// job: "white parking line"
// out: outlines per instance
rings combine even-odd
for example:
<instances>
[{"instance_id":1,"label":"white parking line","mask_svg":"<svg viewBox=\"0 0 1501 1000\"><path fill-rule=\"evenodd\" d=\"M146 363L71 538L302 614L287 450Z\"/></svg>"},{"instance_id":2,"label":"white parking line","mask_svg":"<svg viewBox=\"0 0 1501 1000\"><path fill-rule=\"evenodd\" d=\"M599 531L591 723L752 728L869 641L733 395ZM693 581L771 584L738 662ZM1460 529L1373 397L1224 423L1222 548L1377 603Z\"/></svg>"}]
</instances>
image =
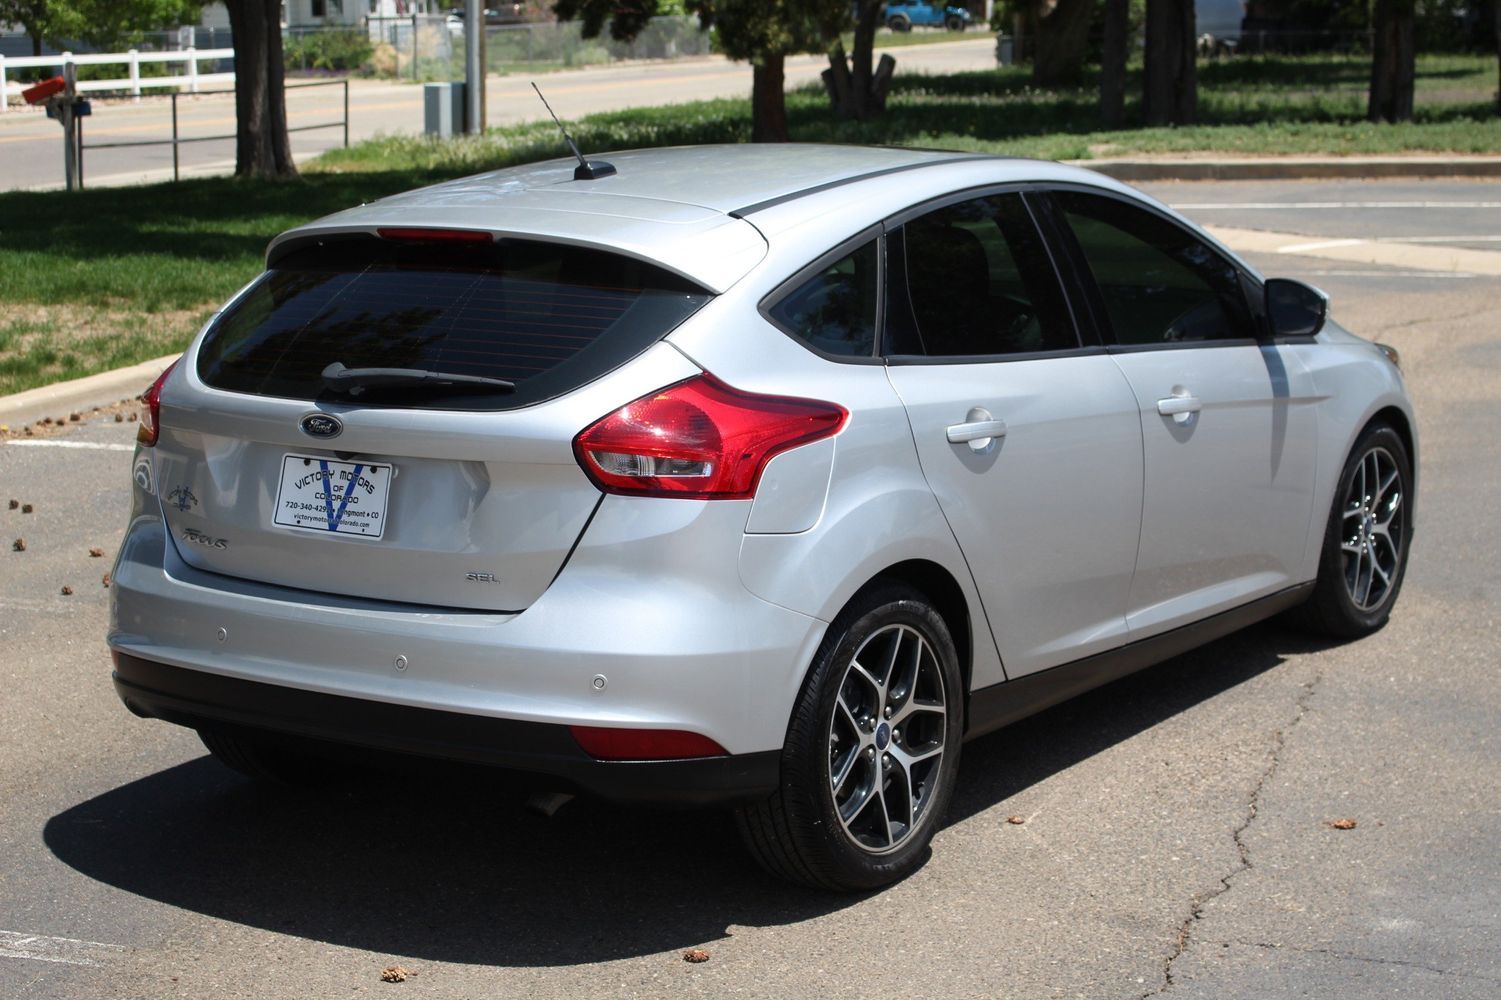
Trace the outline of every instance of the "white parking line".
<instances>
[{"instance_id":1,"label":"white parking line","mask_svg":"<svg viewBox=\"0 0 1501 1000\"><path fill-rule=\"evenodd\" d=\"M83 940L0 930L0 958L12 958L84 966L98 966L126 951L123 946Z\"/></svg>"},{"instance_id":2,"label":"white parking line","mask_svg":"<svg viewBox=\"0 0 1501 1000\"><path fill-rule=\"evenodd\" d=\"M38 447L51 447L69 449L115 451L130 452L134 451L134 445L129 444L40 439L15 439L4 443L9 446Z\"/></svg>"},{"instance_id":3,"label":"white parking line","mask_svg":"<svg viewBox=\"0 0 1501 1000\"><path fill-rule=\"evenodd\" d=\"M1276 252L1286 254L1295 254L1310 251L1359 245L1368 241L1361 239L1347 238L1286 245L1278 248Z\"/></svg>"}]
</instances>

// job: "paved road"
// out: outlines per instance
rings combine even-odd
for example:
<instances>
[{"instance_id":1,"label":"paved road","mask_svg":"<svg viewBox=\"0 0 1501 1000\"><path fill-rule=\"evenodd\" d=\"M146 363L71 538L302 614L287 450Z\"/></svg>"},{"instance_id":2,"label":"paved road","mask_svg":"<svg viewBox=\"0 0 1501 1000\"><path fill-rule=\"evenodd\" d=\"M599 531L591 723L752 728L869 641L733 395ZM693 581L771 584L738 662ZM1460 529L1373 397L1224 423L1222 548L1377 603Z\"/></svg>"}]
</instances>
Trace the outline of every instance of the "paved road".
<instances>
[{"instance_id":1,"label":"paved road","mask_svg":"<svg viewBox=\"0 0 1501 1000\"><path fill-rule=\"evenodd\" d=\"M424 773L380 777L333 794L266 792L218 767L185 730L129 717L108 688L101 575L121 532L132 426L105 420L74 427L49 446L0 445L0 913L0 996L49 998L393 996L924 996L1286 998L1311 996L1493 998L1501 991L1501 689L1495 682L1501 591L1494 497L1501 494L1501 335L1492 319L1501 279L1348 264L1293 254L1256 254L1266 272L1309 277L1330 290L1342 321L1401 350L1421 420L1423 459L1418 531L1402 603L1388 628L1357 644L1324 646L1264 624L969 745L952 813L929 863L905 883L870 898L810 894L769 882L746 862L722 816L570 804L549 821L530 814L494 779ZM1420 209L1350 209L1342 226L1303 234L1331 238L1369 222L1374 233L1475 235ZM1175 202L1220 203L1238 197L1230 184L1157 188ZM1250 199L1332 200L1328 185L1270 185ZM1428 197L1501 200L1497 186L1430 186ZM396 962L420 974L400 987L379 983L380 969ZM1217 209L1226 225L1249 226L1261 209ZM1382 184L1366 184L1363 200L1398 201ZM38 506L31 515L5 510L6 493ZM701 966L680 959L693 946L711 953Z\"/></svg>"},{"instance_id":2,"label":"paved road","mask_svg":"<svg viewBox=\"0 0 1501 1000\"><path fill-rule=\"evenodd\" d=\"M716 57L672 62L639 63L544 74L535 77L558 114L566 119L601 111L749 95L751 67ZM0 113L0 189L62 186L61 127L36 112ZM412 84L353 80L349 91L351 140L356 141L382 133L417 133L423 130L423 89ZM171 138L171 110L165 97L96 105L94 115L85 122L85 144ZM91 186L171 179L171 146L100 150L85 153L85 184ZM994 67L994 39L986 36L894 50L902 73L945 73ZM492 77L487 81L487 116L491 126L541 119L546 113L530 87L531 75ZM180 132L189 137L233 135L236 126L232 94L179 98ZM342 121L343 87L315 86L299 89L294 81L288 96L289 125L296 128ZM189 173L221 173L233 170L233 139L181 146L182 163ZM293 133L294 154L308 157L343 143L341 127ZM820 57L802 56L787 60L787 87L815 81L827 62Z\"/></svg>"},{"instance_id":3,"label":"paved road","mask_svg":"<svg viewBox=\"0 0 1501 1000\"><path fill-rule=\"evenodd\" d=\"M1203 224L1297 233L1319 238L1313 242L1352 239L1501 251L1501 184L1479 180L1418 180L1377 182L1355 179L1340 181L1272 182L1257 181L1204 183L1183 182L1143 184L1139 186Z\"/></svg>"}]
</instances>

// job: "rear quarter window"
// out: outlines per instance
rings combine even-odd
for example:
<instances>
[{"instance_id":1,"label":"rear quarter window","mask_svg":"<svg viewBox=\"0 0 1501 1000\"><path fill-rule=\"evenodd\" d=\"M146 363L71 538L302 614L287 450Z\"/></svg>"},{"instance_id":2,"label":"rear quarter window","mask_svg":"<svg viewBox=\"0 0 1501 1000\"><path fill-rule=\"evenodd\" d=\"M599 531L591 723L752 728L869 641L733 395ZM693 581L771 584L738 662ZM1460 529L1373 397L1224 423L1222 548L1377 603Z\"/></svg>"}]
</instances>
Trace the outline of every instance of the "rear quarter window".
<instances>
[{"instance_id":1,"label":"rear quarter window","mask_svg":"<svg viewBox=\"0 0 1501 1000\"><path fill-rule=\"evenodd\" d=\"M712 296L684 279L645 262L594 249L515 240L476 244L417 243L357 237L324 241L294 250L282 257L210 328L199 351L198 374L207 385L230 391L307 400L347 401L349 397L323 386L322 371L335 361L347 367L416 369L507 380L516 384L515 392L465 392L409 386L367 389L359 398L363 404L446 409L505 409L528 405L574 390L637 356L702 306Z\"/></svg>"},{"instance_id":2,"label":"rear quarter window","mask_svg":"<svg viewBox=\"0 0 1501 1000\"><path fill-rule=\"evenodd\" d=\"M880 270L878 242L873 239L847 255L823 268L796 286L768 310L769 317L794 338L826 355L870 358L874 352Z\"/></svg>"}]
</instances>

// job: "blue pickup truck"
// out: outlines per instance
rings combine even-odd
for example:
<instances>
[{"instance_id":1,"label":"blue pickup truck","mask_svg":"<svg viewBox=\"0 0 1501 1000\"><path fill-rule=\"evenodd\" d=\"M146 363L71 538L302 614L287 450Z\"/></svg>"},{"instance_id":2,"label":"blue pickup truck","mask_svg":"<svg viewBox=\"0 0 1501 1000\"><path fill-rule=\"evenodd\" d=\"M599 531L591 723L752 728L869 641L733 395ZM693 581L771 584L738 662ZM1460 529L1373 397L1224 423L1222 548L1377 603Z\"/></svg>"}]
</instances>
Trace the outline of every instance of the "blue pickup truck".
<instances>
[{"instance_id":1,"label":"blue pickup truck","mask_svg":"<svg viewBox=\"0 0 1501 1000\"><path fill-rule=\"evenodd\" d=\"M972 15L966 7L951 5L943 6L916 0L895 0L886 4L885 22L892 31L901 32L910 31L914 26L927 27L944 27L951 31L963 31L972 22Z\"/></svg>"}]
</instances>

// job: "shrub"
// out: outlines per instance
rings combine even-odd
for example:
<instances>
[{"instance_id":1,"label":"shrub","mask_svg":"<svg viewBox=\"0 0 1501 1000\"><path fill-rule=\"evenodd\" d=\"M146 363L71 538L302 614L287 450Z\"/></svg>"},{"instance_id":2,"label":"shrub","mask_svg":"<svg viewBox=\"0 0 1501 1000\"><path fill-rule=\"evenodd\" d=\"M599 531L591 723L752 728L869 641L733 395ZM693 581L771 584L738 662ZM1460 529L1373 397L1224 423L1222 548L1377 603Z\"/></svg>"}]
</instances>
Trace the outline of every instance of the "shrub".
<instances>
[{"instance_id":1,"label":"shrub","mask_svg":"<svg viewBox=\"0 0 1501 1000\"><path fill-rule=\"evenodd\" d=\"M362 29L325 29L289 35L284 41L284 66L289 71L351 71L359 69L371 59L374 48L367 32Z\"/></svg>"}]
</instances>

